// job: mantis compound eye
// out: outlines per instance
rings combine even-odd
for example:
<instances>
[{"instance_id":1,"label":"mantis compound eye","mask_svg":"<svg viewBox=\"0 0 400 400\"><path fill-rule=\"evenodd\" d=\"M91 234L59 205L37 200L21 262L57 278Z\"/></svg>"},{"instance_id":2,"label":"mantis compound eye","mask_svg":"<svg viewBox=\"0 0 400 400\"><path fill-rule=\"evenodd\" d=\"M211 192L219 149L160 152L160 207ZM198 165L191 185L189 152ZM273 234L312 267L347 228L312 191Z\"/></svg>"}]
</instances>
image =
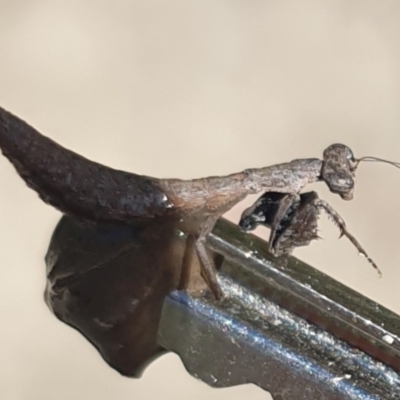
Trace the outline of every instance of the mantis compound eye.
<instances>
[{"instance_id":1,"label":"mantis compound eye","mask_svg":"<svg viewBox=\"0 0 400 400\"><path fill-rule=\"evenodd\" d=\"M321 172L321 177L327 184L332 193L339 194L344 200L350 200L353 198L354 182L354 172L356 168L354 155L350 148L342 144L335 144L330 146L324 151L323 158L323 166Z\"/></svg>"},{"instance_id":2,"label":"mantis compound eye","mask_svg":"<svg viewBox=\"0 0 400 400\"><path fill-rule=\"evenodd\" d=\"M332 192L338 194L345 200L350 200L353 198L354 180L354 175L359 163L363 161L378 162L382 162L387 163L400 169L400 163L371 156L367 156L357 159L354 156L350 148L342 144L335 144L330 146L324 151L323 158L323 165L321 171L321 179L325 181Z\"/></svg>"},{"instance_id":3,"label":"mantis compound eye","mask_svg":"<svg viewBox=\"0 0 400 400\"><path fill-rule=\"evenodd\" d=\"M354 184L354 180L352 176L345 172L339 171L334 172L325 174L325 179L328 186L332 193L339 194L343 200L349 200L353 199Z\"/></svg>"}]
</instances>

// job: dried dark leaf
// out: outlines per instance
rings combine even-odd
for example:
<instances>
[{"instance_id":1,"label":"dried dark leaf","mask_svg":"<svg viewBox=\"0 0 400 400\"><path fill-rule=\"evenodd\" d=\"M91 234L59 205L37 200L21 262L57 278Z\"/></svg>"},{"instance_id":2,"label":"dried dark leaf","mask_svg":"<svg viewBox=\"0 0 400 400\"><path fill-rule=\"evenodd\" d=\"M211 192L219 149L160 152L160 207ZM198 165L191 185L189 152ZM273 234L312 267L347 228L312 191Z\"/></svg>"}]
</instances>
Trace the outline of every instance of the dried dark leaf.
<instances>
[{"instance_id":1,"label":"dried dark leaf","mask_svg":"<svg viewBox=\"0 0 400 400\"><path fill-rule=\"evenodd\" d=\"M164 350L157 345L157 334L164 298L178 286L186 240L177 234L174 220L158 218L151 223L126 226L114 224L83 223L69 217L63 217L54 232L46 258L48 280L45 295L46 303L59 319L81 332L99 351L105 360L114 368L125 375L138 377L148 362Z\"/></svg>"}]
</instances>

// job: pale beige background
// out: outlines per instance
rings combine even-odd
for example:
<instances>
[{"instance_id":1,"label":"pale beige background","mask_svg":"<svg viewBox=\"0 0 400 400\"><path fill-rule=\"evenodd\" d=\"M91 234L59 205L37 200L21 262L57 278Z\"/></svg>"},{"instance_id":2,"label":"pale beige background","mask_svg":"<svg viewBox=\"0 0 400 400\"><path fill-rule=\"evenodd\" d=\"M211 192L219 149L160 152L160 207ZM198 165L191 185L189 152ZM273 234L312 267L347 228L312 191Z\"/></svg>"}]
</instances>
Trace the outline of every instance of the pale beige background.
<instances>
[{"instance_id":1,"label":"pale beige background","mask_svg":"<svg viewBox=\"0 0 400 400\"><path fill-rule=\"evenodd\" d=\"M23 118L60 143L88 157L114 167L155 176L187 178L230 173L249 167L259 167L302 157L320 157L324 148L333 142L343 142L352 147L357 155L373 155L400 160L400 3L396 1L349 0L337 1L261 1L184 0L178 1L0 0L0 104ZM58 212L45 205L20 180L7 160L0 157L0 232L1 236L0 269L0 398L6 400L123 399L265 399L269 396L254 386L214 391L186 374L177 357L169 354L148 369L140 381L121 377L104 363L94 349L78 333L58 322L46 308L42 296L45 280L43 259L52 230L60 216ZM353 202L345 202L334 196L321 184L315 186L321 195L341 212L349 226L384 271L384 278L380 280L365 259L361 258L345 239L337 241L337 230L322 218L321 233L326 239L296 252L299 257L395 311L400 312L400 213L400 171L385 165L365 164L359 168L356 196ZM237 219L240 207L229 215Z\"/></svg>"}]
</instances>

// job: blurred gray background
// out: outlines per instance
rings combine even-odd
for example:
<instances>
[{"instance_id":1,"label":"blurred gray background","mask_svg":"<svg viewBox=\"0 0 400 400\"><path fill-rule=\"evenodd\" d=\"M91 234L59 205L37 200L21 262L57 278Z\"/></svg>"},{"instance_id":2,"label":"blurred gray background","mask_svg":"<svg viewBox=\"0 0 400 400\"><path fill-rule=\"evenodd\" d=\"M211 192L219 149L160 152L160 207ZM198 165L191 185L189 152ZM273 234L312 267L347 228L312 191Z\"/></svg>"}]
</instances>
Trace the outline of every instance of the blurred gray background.
<instances>
[{"instance_id":1,"label":"blurred gray background","mask_svg":"<svg viewBox=\"0 0 400 400\"><path fill-rule=\"evenodd\" d=\"M58 142L92 159L117 168L154 176L189 178L230 173L251 167L259 167L303 157L320 157L325 147L337 141L351 146L357 156L372 155L400 161L400 45L400 3L396 1L349 0L337 1L270 1L180 0L176 1L0 0L0 105L15 113ZM43 258L53 229L61 214L40 202L35 193L26 187L6 159L0 157L0 232L1 236L0 269L0 397L5 400L130 399L265 399L269 396L251 384L237 388L213 390L188 375L176 355L167 355L152 365L140 380L123 378L105 364L92 346L78 333L59 322L47 309L42 299L45 279ZM325 218L321 218L321 240L294 253L300 258L396 312L400 312L399 225L400 171L388 166L369 163L359 167L355 200L346 203L333 195L321 184L312 186L341 213L352 231L383 270L382 280L345 238L339 241L337 229ZM246 201L228 214L236 222Z\"/></svg>"}]
</instances>

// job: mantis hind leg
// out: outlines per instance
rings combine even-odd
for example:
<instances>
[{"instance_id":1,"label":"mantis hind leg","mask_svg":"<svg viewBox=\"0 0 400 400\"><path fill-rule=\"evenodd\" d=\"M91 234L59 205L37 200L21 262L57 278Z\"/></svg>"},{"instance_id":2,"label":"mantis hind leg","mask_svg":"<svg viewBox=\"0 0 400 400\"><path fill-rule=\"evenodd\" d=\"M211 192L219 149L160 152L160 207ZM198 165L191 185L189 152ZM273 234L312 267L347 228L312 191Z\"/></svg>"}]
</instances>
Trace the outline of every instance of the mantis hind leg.
<instances>
[{"instance_id":1,"label":"mantis hind leg","mask_svg":"<svg viewBox=\"0 0 400 400\"><path fill-rule=\"evenodd\" d=\"M188 288L191 274L192 270L193 257L196 250L195 247L195 239L193 236L189 235L187 239L184 253L182 262L182 266L180 278L178 286L178 290L184 290Z\"/></svg>"},{"instance_id":2,"label":"mantis hind leg","mask_svg":"<svg viewBox=\"0 0 400 400\"><path fill-rule=\"evenodd\" d=\"M213 228L218 217L213 216L208 218L208 219L195 239L194 245L200 262L201 268L201 274L203 278L206 282L210 290L216 299L218 300L222 299L223 295L222 291L217 278L217 274L213 259L212 259L208 253L205 245L207 236Z\"/></svg>"},{"instance_id":3,"label":"mantis hind leg","mask_svg":"<svg viewBox=\"0 0 400 400\"><path fill-rule=\"evenodd\" d=\"M183 257L181 273L178 288L180 290L187 290L191 285L191 279L195 279L196 271L197 268L193 265L195 261L194 257L198 257L200 264L200 274L203 279L214 296L217 300L223 297L221 289L217 279L214 260L210 256L205 246L205 239L207 233L203 234L202 233L198 236L189 235L187 239L186 246ZM217 258L216 262L220 265L221 261Z\"/></svg>"}]
</instances>

